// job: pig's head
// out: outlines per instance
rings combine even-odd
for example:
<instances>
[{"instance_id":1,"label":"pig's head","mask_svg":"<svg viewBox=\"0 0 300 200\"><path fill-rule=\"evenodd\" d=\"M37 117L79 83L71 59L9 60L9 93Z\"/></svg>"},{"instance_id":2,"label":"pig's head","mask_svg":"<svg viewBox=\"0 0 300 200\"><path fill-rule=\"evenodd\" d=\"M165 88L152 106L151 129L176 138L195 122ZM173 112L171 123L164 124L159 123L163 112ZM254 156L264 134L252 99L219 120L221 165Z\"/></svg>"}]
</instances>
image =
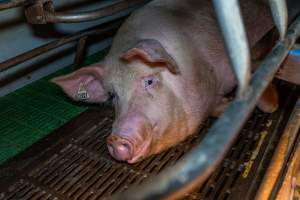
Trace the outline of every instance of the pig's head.
<instances>
[{"instance_id":1,"label":"pig's head","mask_svg":"<svg viewBox=\"0 0 300 200\"><path fill-rule=\"evenodd\" d=\"M199 122L206 111L203 110L199 117L198 104L192 103L195 90L190 92L188 83L181 77L181 73L175 61L162 46L157 40L142 40L133 47L118 55L108 55L102 64L98 64L80 69L68 75L53 79L52 81L62 87L66 94L74 100L95 103L99 103L105 101L111 96L115 107L116 117L111 134L107 139L107 144L110 154L118 160L134 163L148 156L162 151L169 147L178 143L194 132L199 126Z\"/></svg>"}]
</instances>

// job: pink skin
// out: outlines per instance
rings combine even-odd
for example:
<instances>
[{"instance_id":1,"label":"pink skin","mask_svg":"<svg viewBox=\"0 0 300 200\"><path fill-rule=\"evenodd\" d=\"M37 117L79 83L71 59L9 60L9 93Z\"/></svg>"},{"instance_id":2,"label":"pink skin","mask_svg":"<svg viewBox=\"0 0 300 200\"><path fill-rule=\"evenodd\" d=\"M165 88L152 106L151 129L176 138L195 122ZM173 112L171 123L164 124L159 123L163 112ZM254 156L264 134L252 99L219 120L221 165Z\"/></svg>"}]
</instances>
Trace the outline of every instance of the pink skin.
<instances>
[{"instance_id":1,"label":"pink skin","mask_svg":"<svg viewBox=\"0 0 300 200\"><path fill-rule=\"evenodd\" d=\"M190 128L196 127L194 125L187 121L185 116L188 109L183 107L184 106L180 101L175 95L172 89L168 88L164 80L170 81L170 76L174 78L179 78L166 71L159 70L160 72L154 71L146 65L140 62L133 62L130 67L133 69L139 69L139 71L135 71L136 77L133 81L135 87L126 91L126 96L119 96L122 92L118 92L118 97L114 98L114 102L116 109L116 120L113 126L112 135L108 139L108 148L112 156L118 160L124 160L130 163L134 163L148 156L162 151L167 148L176 144L179 140L183 140L186 136L187 129L186 124L190 123ZM175 83L169 83L171 86L176 87ZM131 92L134 96L129 97ZM167 117L166 113L172 115ZM114 90L121 90L118 87ZM174 96L170 102L171 96Z\"/></svg>"},{"instance_id":2,"label":"pink skin","mask_svg":"<svg viewBox=\"0 0 300 200\"><path fill-rule=\"evenodd\" d=\"M129 163L133 163L140 159L144 155L148 155L149 146L152 140L151 133L153 128L146 117L141 113L130 113L125 116L119 118L118 122L114 124L112 135L107 138L107 142L109 151L112 156L119 160L125 160ZM143 124L143 126L139 125Z\"/></svg>"},{"instance_id":3,"label":"pink skin","mask_svg":"<svg viewBox=\"0 0 300 200\"><path fill-rule=\"evenodd\" d=\"M115 159L133 164L149 156L160 152L174 146L199 130L204 119L220 106L223 96L235 87L235 81L222 42L222 38L217 26L212 6L210 1L187 0L155 0L136 12L127 19L118 32L109 53L103 62L94 66L87 67L74 72L69 75L57 78L52 81L62 87L68 96L77 101L81 100L77 94L79 86L83 85L90 98L84 101L89 102L102 102L108 99L109 94L113 94L116 117L111 134L107 139L108 150ZM263 14L270 8L261 4L257 4L252 1L241 0L246 25L250 38L250 47L267 32L272 26L270 15Z\"/></svg>"}]
</instances>

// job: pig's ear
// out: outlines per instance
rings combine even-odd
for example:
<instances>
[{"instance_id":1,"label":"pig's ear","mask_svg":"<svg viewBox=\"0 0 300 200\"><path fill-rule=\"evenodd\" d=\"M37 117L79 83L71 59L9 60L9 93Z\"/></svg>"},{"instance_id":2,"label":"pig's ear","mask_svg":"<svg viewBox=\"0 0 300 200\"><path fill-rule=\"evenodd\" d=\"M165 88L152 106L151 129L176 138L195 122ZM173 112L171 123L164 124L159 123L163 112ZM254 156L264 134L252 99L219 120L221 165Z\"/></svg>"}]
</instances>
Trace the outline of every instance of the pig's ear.
<instances>
[{"instance_id":1,"label":"pig's ear","mask_svg":"<svg viewBox=\"0 0 300 200\"><path fill-rule=\"evenodd\" d=\"M104 71L102 67L98 66L93 66L89 67L85 67L78 70L70 74L52 79L51 82L52 82L60 86L69 97L76 101L83 101L91 103L97 103L105 101L108 99L108 93L104 89L102 79L103 79Z\"/></svg>"},{"instance_id":2,"label":"pig's ear","mask_svg":"<svg viewBox=\"0 0 300 200\"><path fill-rule=\"evenodd\" d=\"M168 53L158 40L151 39L140 40L133 48L131 48L124 53L121 57L121 59L123 59L127 61L131 61L136 59L140 59L145 62L147 63L154 64L159 64L160 68L162 66L167 68L171 73L176 74L180 74L179 69L176 62L175 61ZM150 66L154 66L156 65L152 65Z\"/></svg>"}]
</instances>

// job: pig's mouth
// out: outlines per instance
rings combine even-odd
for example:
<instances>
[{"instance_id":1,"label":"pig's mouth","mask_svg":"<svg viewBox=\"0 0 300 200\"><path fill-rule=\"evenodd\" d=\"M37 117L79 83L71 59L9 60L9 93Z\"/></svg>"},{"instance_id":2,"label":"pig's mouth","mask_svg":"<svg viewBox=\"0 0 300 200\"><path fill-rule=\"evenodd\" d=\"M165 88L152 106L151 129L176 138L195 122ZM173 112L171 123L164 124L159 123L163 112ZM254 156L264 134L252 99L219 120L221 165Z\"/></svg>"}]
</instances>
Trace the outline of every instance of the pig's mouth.
<instances>
[{"instance_id":1,"label":"pig's mouth","mask_svg":"<svg viewBox=\"0 0 300 200\"><path fill-rule=\"evenodd\" d=\"M131 138L116 136L117 135L112 135L108 137L107 142L108 149L111 155L111 156L120 161L126 161L131 164L143 159L148 153L151 142L151 140L147 140L142 142L142 143L135 141Z\"/></svg>"},{"instance_id":2,"label":"pig's mouth","mask_svg":"<svg viewBox=\"0 0 300 200\"><path fill-rule=\"evenodd\" d=\"M149 140L145 142L141 145L140 146L139 150L138 148L137 150L134 154L134 156L129 160L126 161L131 164L141 160L146 156L148 155L149 148L151 143L151 140Z\"/></svg>"}]
</instances>

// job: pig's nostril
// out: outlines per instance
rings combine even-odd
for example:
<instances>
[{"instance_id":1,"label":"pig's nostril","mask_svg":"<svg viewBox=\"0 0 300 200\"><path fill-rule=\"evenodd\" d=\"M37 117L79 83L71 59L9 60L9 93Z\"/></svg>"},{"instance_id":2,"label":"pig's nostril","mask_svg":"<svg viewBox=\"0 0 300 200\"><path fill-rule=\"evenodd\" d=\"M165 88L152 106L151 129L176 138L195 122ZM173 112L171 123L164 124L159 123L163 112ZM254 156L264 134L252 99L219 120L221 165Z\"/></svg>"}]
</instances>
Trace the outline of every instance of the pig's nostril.
<instances>
[{"instance_id":1,"label":"pig's nostril","mask_svg":"<svg viewBox=\"0 0 300 200\"><path fill-rule=\"evenodd\" d=\"M132 144L126 139L116 136L110 136L107 140L108 149L111 155L118 160L125 161L130 160L132 157L133 151Z\"/></svg>"},{"instance_id":2,"label":"pig's nostril","mask_svg":"<svg viewBox=\"0 0 300 200\"><path fill-rule=\"evenodd\" d=\"M118 147L120 152L121 151L129 151L130 150L130 146L128 144L124 143L120 144Z\"/></svg>"}]
</instances>

